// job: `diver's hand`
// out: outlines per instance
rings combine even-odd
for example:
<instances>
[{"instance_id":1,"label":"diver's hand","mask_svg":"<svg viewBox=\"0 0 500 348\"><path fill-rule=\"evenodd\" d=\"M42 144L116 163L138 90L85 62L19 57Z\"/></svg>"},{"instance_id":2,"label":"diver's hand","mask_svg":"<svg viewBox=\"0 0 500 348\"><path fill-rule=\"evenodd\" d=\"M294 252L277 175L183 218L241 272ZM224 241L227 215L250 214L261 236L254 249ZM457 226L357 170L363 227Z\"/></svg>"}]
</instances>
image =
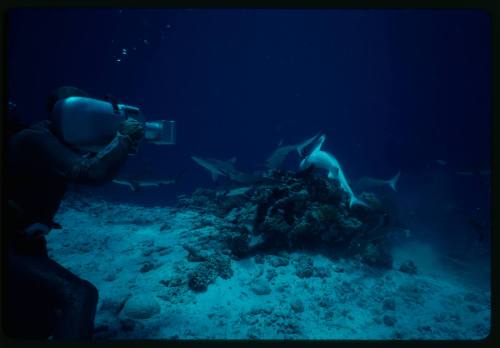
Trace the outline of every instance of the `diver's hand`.
<instances>
[{"instance_id":1,"label":"diver's hand","mask_svg":"<svg viewBox=\"0 0 500 348\"><path fill-rule=\"evenodd\" d=\"M126 137L130 140L132 147L136 147L138 143L144 136L145 131L144 130L144 125L140 122L132 118L128 118L122 122L118 131L122 135Z\"/></svg>"}]
</instances>

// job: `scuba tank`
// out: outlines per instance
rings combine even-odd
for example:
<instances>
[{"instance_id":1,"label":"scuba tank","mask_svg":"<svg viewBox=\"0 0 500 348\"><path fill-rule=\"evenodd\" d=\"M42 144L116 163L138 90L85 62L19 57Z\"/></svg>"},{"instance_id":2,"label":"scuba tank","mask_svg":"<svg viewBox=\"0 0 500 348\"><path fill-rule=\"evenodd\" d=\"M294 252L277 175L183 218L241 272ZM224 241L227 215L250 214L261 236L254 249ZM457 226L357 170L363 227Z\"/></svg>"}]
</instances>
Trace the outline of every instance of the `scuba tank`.
<instances>
[{"instance_id":1,"label":"scuba tank","mask_svg":"<svg viewBox=\"0 0 500 348\"><path fill-rule=\"evenodd\" d=\"M139 108L132 106L121 104L85 97L80 97L72 96L58 101L54 106L51 117L60 138L65 142L83 151L97 152L109 144L115 136L122 122L128 118L131 117L144 124L145 130L145 134L144 138L147 142L164 145L172 145L176 143L175 125L175 121L160 120L146 122Z\"/></svg>"}]
</instances>

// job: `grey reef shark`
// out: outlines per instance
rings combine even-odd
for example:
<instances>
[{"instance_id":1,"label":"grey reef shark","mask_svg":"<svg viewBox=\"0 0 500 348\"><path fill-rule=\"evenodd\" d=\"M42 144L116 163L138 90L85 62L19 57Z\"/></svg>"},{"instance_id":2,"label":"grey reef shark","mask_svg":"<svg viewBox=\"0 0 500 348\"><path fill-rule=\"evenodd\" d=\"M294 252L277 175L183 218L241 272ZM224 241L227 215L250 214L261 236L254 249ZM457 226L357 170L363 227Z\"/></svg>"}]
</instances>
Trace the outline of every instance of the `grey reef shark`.
<instances>
[{"instance_id":1,"label":"grey reef shark","mask_svg":"<svg viewBox=\"0 0 500 348\"><path fill-rule=\"evenodd\" d=\"M139 178L139 176L129 177L120 177L112 180L113 183L121 185L128 186L132 191L136 192L143 188L150 187L156 187L156 188L167 185L176 184L182 176L186 170L183 170L174 178L162 180L144 179Z\"/></svg>"},{"instance_id":2,"label":"grey reef shark","mask_svg":"<svg viewBox=\"0 0 500 348\"><path fill-rule=\"evenodd\" d=\"M239 183L246 184L251 184L266 181L266 178L259 176L242 172L235 168L234 164L236 161L236 156L228 160L220 160L212 158L204 158L193 156L192 155L192 159L198 164L205 169L210 172L213 181L216 182L219 176L226 176L231 180Z\"/></svg>"},{"instance_id":3,"label":"grey reef shark","mask_svg":"<svg viewBox=\"0 0 500 348\"><path fill-rule=\"evenodd\" d=\"M305 170L313 166L317 168L326 169L328 172L328 178L339 180L341 188L348 193L350 198L349 204L350 208L354 205L361 205L366 207L370 206L356 197L349 185L338 160L331 154L321 149L326 137L325 135L321 135L308 155L304 158L302 160L299 165L300 170Z\"/></svg>"}]
</instances>

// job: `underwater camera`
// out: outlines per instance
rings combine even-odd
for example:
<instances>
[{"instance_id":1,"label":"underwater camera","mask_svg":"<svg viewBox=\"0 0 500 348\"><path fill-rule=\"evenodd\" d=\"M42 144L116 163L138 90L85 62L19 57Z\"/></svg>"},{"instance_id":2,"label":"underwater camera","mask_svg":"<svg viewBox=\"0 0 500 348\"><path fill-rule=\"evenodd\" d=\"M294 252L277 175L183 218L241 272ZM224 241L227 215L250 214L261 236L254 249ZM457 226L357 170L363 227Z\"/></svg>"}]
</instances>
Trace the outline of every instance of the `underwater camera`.
<instances>
[{"instance_id":1,"label":"underwater camera","mask_svg":"<svg viewBox=\"0 0 500 348\"><path fill-rule=\"evenodd\" d=\"M145 134L144 139L150 143L164 145L174 145L176 142L176 130L175 121L167 120L146 121L139 108L133 106L121 104L85 97L70 97L58 101L55 105L52 112L51 119L54 123L62 140L75 147L84 151L97 152L109 144L114 137L122 122L127 118L131 117L143 123L145 128Z\"/></svg>"}]
</instances>

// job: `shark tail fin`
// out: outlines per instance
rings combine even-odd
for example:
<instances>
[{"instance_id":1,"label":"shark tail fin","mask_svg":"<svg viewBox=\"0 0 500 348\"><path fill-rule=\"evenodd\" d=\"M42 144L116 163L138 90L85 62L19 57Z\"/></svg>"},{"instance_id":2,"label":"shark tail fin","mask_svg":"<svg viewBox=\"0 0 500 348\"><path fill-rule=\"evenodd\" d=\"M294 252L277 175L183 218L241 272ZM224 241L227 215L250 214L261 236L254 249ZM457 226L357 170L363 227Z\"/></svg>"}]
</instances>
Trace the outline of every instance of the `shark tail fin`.
<instances>
[{"instance_id":1,"label":"shark tail fin","mask_svg":"<svg viewBox=\"0 0 500 348\"><path fill-rule=\"evenodd\" d=\"M395 191L397 191L396 189L396 185L401 173L399 170L398 173L393 177L389 180L388 181L389 186Z\"/></svg>"},{"instance_id":2,"label":"shark tail fin","mask_svg":"<svg viewBox=\"0 0 500 348\"><path fill-rule=\"evenodd\" d=\"M370 208L370 206L368 204L352 195L350 199L349 206L351 209L353 205L361 205Z\"/></svg>"}]
</instances>

